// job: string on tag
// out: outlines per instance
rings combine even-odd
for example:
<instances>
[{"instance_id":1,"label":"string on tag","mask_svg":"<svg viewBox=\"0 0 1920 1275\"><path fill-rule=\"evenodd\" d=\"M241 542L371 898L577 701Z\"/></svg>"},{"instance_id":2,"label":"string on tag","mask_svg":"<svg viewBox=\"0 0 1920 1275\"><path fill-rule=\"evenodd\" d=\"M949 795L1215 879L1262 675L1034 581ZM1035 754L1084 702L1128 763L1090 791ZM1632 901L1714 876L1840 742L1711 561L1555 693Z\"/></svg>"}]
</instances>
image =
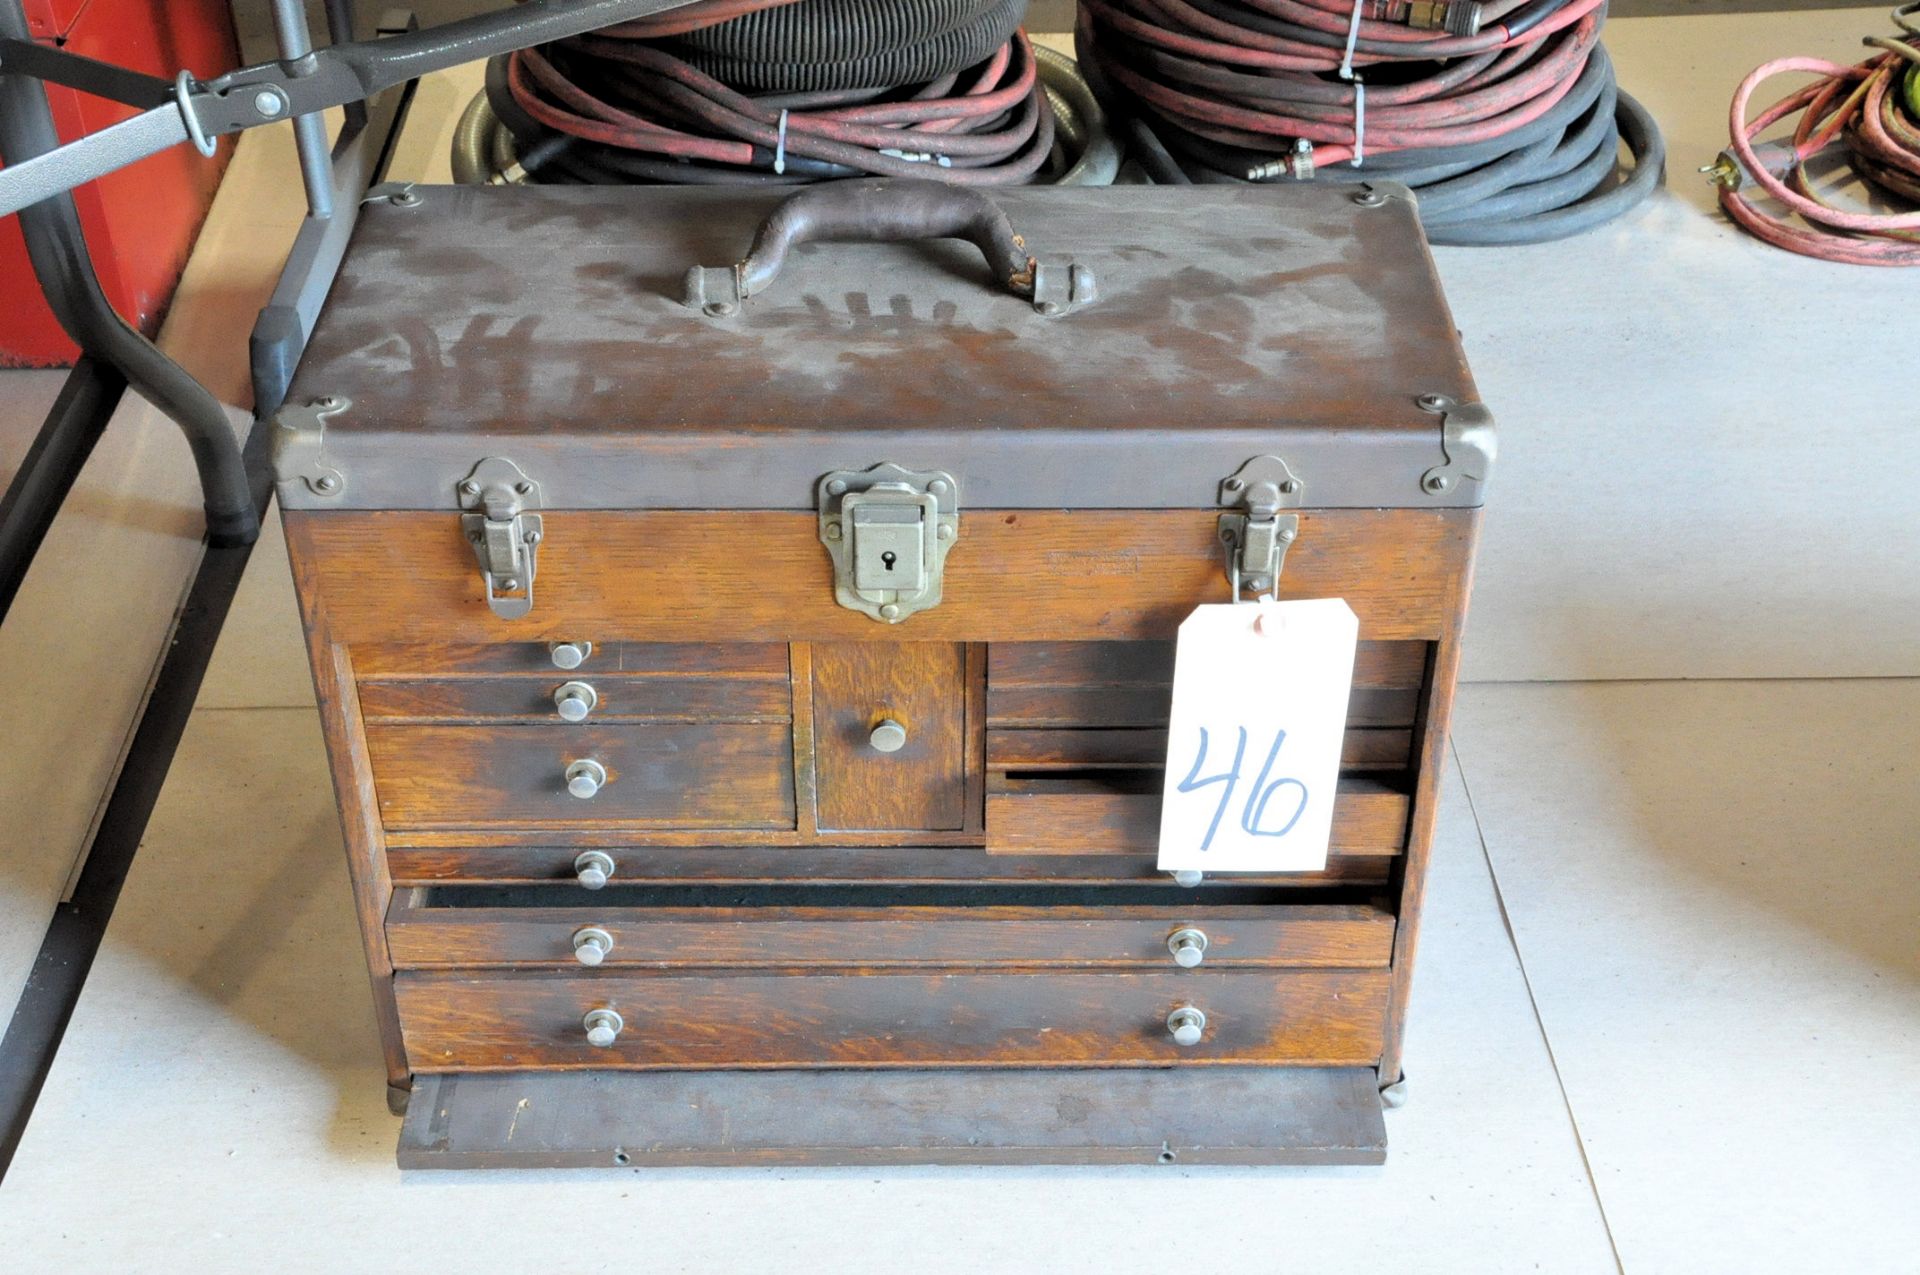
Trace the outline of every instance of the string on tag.
<instances>
[{"instance_id":1,"label":"string on tag","mask_svg":"<svg viewBox=\"0 0 1920 1275\"><path fill-rule=\"evenodd\" d=\"M1365 0L1354 0L1342 59L1338 72L1341 79L1353 85L1355 96L1353 155L1350 162L1353 167L1361 167L1364 158L1365 108L1365 84L1353 68L1353 59Z\"/></svg>"},{"instance_id":2,"label":"string on tag","mask_svg":"<svg viewBox=\"0 0 1920 1275\"><path fill-rule=\"evenodd\" d=\"M776 148L773 166L773 170L776 175L784 175L785 159L785 151L789 114L788 109L782 109L779 115Z\"/></svg>"}]
</instances>

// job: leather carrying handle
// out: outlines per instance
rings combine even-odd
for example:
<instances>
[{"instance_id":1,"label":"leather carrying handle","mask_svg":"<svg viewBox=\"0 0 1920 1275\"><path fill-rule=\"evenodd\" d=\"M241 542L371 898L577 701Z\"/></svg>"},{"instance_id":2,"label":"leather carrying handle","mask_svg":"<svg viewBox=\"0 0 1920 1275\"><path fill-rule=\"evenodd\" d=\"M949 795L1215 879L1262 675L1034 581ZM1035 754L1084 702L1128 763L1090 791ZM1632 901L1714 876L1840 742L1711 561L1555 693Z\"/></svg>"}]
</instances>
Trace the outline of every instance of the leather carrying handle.
<instances>
[{"instance_id":1,"label":"leather carrying handle","mask_svg":"<svg viewBox=\"0 0 1920 1275\"><path fill-rule=\"evenodd\" d=\"M836 182L810 187L782 201L759 227L747 256L733 267L693 267L686 277L686 303L714 317L734 314L743 301L764 291L776 280L792 247L809 242L891 242L943 238L966 239L981 250L997 284L1020 297L1036 297L1037 264L1003 210L989 198L971 189L923 179L882 179ZM1091 299L1091 276L1077 267L1061 267L1084 277L1087 299ZM1054 313L1066 307L1056 305L1045 312Z\"/></svg>"}]
</instances>

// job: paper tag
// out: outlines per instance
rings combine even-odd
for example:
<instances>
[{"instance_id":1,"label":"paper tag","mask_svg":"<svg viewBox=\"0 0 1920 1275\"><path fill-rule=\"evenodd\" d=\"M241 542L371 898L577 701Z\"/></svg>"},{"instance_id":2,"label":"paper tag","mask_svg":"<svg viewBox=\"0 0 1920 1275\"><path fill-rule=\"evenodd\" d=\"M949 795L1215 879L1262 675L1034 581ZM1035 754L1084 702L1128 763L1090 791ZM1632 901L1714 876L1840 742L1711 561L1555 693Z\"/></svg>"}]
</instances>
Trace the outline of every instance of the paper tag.
<instances>
[{"instance_id":1,"label":"paper tag","mask_svg":"<svg viewBox=\"0 0 1920 1275\"><path fill-rule=\"evenodd\" d=\"M1181 624L1178 634L1158 859L1160 870L1245 871L1313 871L1325 868L1357 642L1358 618L1343 599L1201 605Z\"/></svg>"}]
</instances>

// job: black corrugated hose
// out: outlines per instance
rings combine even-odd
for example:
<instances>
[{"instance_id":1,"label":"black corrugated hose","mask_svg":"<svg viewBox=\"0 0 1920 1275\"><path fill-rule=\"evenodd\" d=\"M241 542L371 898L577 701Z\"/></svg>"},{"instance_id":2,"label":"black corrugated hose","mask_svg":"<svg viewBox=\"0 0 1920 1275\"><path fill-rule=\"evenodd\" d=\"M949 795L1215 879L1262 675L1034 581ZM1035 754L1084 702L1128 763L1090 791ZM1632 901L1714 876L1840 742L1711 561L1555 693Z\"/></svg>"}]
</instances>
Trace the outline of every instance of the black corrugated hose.
<instances>
[{"instance_id":1,"label":"black corrugated hose","mask_svg":"<svg viewBox=\"0 0 1920 1275\"><path fill-rule=\"evenodd\" d=\"M811 0L753 12L661 42L662 46L701 71L745 92L789 93L866 89L926 82L983 62L1010 39L1025 13L1026 0L837 0Z\"/></svg>"},{"instance_id":2,"label":"black corrugated hose","mask_svg":"<svg viewBox=\"0 0 1920 1275\"><path fill-rule=\"evenodd\" d=\"M456 132L453 155L456 180L615 183L784 184L859 175L930 176L966 185L1034 181L1105 185L1118 169L1118 149L1107 136L1103 113L1071 59L1033 46L1018 26L1027 0L704 0L683 9L495 60L489 66L486 92L472 103Z\"/></svg>"}]
</instances>

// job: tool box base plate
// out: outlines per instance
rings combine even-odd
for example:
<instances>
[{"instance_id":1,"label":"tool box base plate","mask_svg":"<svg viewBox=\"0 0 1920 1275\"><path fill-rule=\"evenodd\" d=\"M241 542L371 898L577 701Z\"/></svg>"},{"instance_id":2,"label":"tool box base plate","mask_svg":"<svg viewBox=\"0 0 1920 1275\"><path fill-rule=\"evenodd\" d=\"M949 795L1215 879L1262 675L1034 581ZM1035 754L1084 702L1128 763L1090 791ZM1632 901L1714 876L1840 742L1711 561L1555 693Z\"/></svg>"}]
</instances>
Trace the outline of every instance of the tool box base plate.
<instances>
[{"instance_id":1,"label":"tool box base plate","mask_svg":"<svg viewBox=\"0 0 1920 1275\"><path fill-rule=\"evenodd\" d=\"M1220 1068L1174 1070L1004 1069L907 1071L509 1072L418 1076L397 1151L401 1168L420 1169L753 1165L1102 1164L1372 1165L1384 1162L1386 1141L1376 1075L1372 1068Z\"/></svg>"}]
</instances>

